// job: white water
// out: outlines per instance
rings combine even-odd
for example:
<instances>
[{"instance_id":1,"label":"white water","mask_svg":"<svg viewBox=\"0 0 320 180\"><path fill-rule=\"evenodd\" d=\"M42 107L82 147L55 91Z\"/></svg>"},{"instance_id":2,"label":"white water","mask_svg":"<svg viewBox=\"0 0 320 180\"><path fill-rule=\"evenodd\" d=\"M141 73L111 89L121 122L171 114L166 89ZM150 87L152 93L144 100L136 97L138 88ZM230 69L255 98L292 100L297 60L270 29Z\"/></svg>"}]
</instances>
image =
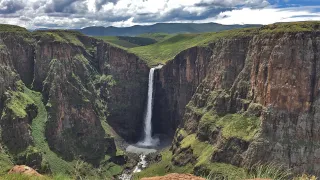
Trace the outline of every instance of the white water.
<instances>
[{"instance_id":1,"label":"white water","mask_svg":"<svg viewBox=\"0 0 320 180\"><path fill-rule=\"evenodd\" d=\"M133 176L134 173L136 173L140 172L147 167L146 155L142 154L140 156L140 160L132 172L128 171L130 172L125 172L121 175L117 178L119 179L122 180L131 180Z\"/></svg>"},{"instance_id":2,"label":"white water","mask_svg":"<svg viewBox=\"0 0 320 180\"><path fill-rule=\"evenodd\" d=\"M150 147L155 146L159 144L159 139L157 138L153 138L152 135L152 118L153 100L153 89L154 75L154 71L157 69L159 69L163 66L161 65L158 66L150 69L149 75L148 90L148 96L146 113L144 121L144 138L142 141L138 142L138 145L141 146Z\"/></svg>"},{"instance_id":3,"label":"white water","mask_svg":"<svg viewBox=\"0 0 320 180\"><path fill-rule=\"evenodd\" d=\"M140 154L140 161L137 165L133 171L133 173L137 173L140 172L147 167L147 161L145 160L146 156L147 155L142 154L141 156Z\"/></svg>"}]
</instances>

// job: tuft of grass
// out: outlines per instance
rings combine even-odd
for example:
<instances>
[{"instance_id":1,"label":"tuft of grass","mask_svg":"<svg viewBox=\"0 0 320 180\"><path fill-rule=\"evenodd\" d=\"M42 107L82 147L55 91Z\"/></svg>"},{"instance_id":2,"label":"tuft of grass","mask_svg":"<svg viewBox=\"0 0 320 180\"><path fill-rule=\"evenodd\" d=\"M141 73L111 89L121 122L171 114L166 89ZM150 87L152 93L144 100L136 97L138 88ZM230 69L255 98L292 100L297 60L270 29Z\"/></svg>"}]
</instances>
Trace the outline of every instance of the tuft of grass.
<instances>
[{"instance_id":1,"label":"tuft of grass","mask_svg":"<svg viewBox=\"0 0 320 180\"><path fill-rule=\"evenodd\" d=\"M248 179L251 178L263 178L277 180L285 180L289 179L292 174L290 170L291 169L287 169L280 165L278 165L274 163L271 163L267 164L257 164L255 165L249 170L248 175Z\"/></svg>"},{"instance_id":2,"label":"tuft of grass","mask_svg":"<svg viewBox=\"0 0 320 180\"><path fill-rule=\"evenodd\" d=\"M241 168L236 167L228 164L216 163L212 163L210 167L211 169L210 174L204 177L208 180L219 180L223 179L228 180L251 179L263 179L282 180L286 180L293 176L290 170L291 169L286 169L274 163L264 164L259 164L255 165L250 169L248 170Z\"/></svg>"},{"instance_id":3,"label":"tuft of grass","mask_svg":"<svg viewBox=\"0 0 320 180\"><path fill-rule=\"evenodd\" d=\"M202 168L209 169L210 171L209 175L208 175L204 177L208 180L237 180L246 179L247 174L244 168L237 167L230 164L220 163L211 163L210 165L206 165L206 167L199 167Z\"/></svg>"}]
</instances>

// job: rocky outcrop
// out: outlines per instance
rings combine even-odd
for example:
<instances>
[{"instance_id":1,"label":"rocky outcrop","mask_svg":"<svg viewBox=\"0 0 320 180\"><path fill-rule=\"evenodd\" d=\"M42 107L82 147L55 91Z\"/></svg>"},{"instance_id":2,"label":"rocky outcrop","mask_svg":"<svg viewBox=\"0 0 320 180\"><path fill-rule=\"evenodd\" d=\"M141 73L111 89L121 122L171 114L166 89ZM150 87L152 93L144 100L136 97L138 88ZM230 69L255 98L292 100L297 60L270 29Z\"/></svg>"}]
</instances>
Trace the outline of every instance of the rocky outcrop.
<instances>
[{"instance_id":1,"label":"rocky outcrop","mask_svg":"<svg viewBox=\"0 0 320 180\"><path fill-rule=\"evenodd\" d=\"M43 176L40 174L35 170L27 166L23 165L17 165L13 167L8 173L9 174L22 174L30 176L34 176L41 177Z\"/></svg>"}]
</instances>

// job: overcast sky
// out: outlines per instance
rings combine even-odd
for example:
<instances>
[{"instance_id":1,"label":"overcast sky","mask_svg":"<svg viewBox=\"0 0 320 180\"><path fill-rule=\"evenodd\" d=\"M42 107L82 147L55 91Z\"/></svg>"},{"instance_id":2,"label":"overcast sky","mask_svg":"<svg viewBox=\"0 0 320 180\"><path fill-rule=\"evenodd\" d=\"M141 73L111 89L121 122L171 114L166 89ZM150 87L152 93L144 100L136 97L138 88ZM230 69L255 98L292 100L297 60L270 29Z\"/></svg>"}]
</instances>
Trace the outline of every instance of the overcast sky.
<instances>
[{"instance_id":1,"label":"overcast sky","mask_svg":"<svg viewBox=\"0 0 320 180\"><path fill-rule=\"evenodd\" d=\"M42 28L80 28L90 26L115 26L120 27L125 26L153 24L160 22L193 22L197 23L214 22L224 24L268 24L276 22L312 20L320 20L320 0L0 0L0 23L20 25L29 29Z\"/></svg>"}]
</instances>

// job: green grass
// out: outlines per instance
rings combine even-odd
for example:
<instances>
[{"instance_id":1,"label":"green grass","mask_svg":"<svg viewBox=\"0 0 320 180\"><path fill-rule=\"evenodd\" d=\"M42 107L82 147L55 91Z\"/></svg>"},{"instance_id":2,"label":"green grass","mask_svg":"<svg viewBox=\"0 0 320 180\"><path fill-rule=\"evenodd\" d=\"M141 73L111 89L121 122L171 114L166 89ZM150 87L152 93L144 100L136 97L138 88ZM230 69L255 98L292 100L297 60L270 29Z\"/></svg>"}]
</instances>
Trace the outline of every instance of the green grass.
<instances>
[{"instance_id":1,"label":"green grass","mask_svg":"<svg viewBox=\"0 0 320 180\"><path fill-rule=\"evenodd\" d=\"M289 178L292 174L291 170L287 168L285 168L274 163L270 163L268 164L257 164L252 167L249 171L247 177L248 178L253 178L251 179L258 178L263 178L277 180L284 180L289 179Z\"/></svg>"},{"instance_id":2,"label":"green grass","mask_svg":"<svg viewBox=\"0 0 320 180\"><path fill-rule=\"evenodd\" d=\"M0 176L6 174L8 171L9 170L12 168L13 164L9 156L4 152L2 152L4 151L0 149Z\"/></svg>"},{"instance_id":3,"label":"green grass","mask_svg":"<svg viewBox=\"0 0 320 180\"><path fill-rule=\"evenodd\" d=\"M249 179L257 179L255 178L262 179L283 180L292 179L292 173L290 169L284 168L274 163L263 164L261 165L256 165L249 169L245 169L232 166L233 165L218 163L212 163L210 167L211 171L209 175L205 177L208 180L226 179L230 180ZM293 178L294 179L300 179L300 177L296 177L298 178Z\"/></svg>"},{"instance_id":4,"label":"green grass","mask_svg":"<svg viewBox=\"0 0 320 180\"><path fill-rule=\"evenodd\" d=\"M142 34L137 37L141 37L153 39L158 42L160 42L173 36L175 35L164 33L144 33L146 34Z\"/></svg>"},{"instance_id":5,"label":"green grass","mask_svg":"<svg viewBox=\"0 0 320 180\"><path fill-rule=\"evenodd\" d=\"M254 32L254 29L243 29L239 30L233 30L225 31L214 33L190 34L180 34L176 35L158 43L152 45L133 48L129 50L131 52L142 58L144 60L150 65L155 65L159 63L165 64L169 60L173 59L177 54L186 49L197 46L205 46L209 43L216 40L223 38L229 38L237 36L246 36Z\"/></svg>"},{"instance_id":6,"label":"green grass","mask_svg":"<svg viewBox=\"0 0 320 180\"><path fill-rule=\"evenodd\" d=\"M125 49L129 48L138 47L139 45L129 42L125 40L122 40L115 36L98 36L94 38L100 39L117 47L119 47Z\"/></svg>"},{"instance_id":7,"label":"green grass","mask_svg":"<svg viewBox=\"0 0 320 180\"><path fill-rule=\"evenodd\" d=\"M222 127L222 134L225 138L229 138L234 137L247 141L249 141L253 140L255 136L258 132L260 128L260 120L258 117L252 116L247 116L239 114L229 114L219 119L216 123L216 125Z\"/></svg>"},{"instance_id":8,"label":"green grass","mask_svg":"<svg viewBox=\"0 0 320 180\"><path fill-rule=\"evenodd\" d=\"M320 21L306 21L304 22L297 22L281 23L277 23L261 27L259 31L259 33L263 34L266 33L275 33L294 32L307 32L316 31L320 31Z\"/></svg>"},{"instance_id":9,"label":"green grass","mask_svg":"<svg viewBox=\"0 0 320 180\"><path fill-rule=\"evenodd\" d=\"M118 39L122 40L135 44L139 46L144 46L153 44L157 42L157 41L151 38L143 37L139 37L123 36L117 36Z\"/></svg>"},{"instance_id":10,"label":"green grass","mask_svg":"<svg viewBox=\"0 0 320 180\"><path fill-rule=\"evenodd\" d=\"M209 156L210 158L212 154L216 149L216 148L207 142L202 142L197 139L196 134L192 134L187 136L182 140L181 144L181 148L186 148L190 146L193 150L193 154L197 157L197 162L195 166L198 166L208 162Z\"/></svg>"},{"instance_id":11,"label":"green grass","mask_svg":"<svg viewBox=\"0 0 320 180\"><path fill-rule=\"evenodd\" d=\"M28 32L26 28L25 30L25 28L13 25L5 24L0 24L0 32Z\"/></svg>"},{"instance_id":12,"label":"green grass","mask_svg":"<svg viewBox=\"0 0 320 180\"><path fill-rule=\"evenodd\" d=\"M157 41L151 38L143 37L138 37L120 36L97 36L94 38L100 39L107 43L110 43L111 45L125 49L127 49L137 47L144 46L156 43Z\"/></svg>"},{"instance_id":13,"label":"green grass","mask_svg":"<svg viewBox=\"0 0 320 180\"><path fill-rule=\"evenodd\" d=\"M51 30L49 31L37 31L33 32L33 34L37 39L38 37L41 41L45 41L51 42L49 41L58 42L72 44L76 46L80 46L85 48L85 46L79 39L80 36L85 36L79 32L75 31L67 30Z\"/></svg>"},{"instance_id":14,"label":"green grass","mask_svg":"<svg viewBox=\"0 0 320 180\"><path fill-rule=\"evenodd\" d=\"M259 132L260 126L260 119L257 117L253 116L249 116L241 114L228 114L224 116L219 116L214 113L215 112L209 111L203 115L200 121L199 126L208 127L212 130L215 130L216 127L221 127L222 129L222 135L227 139L234 137L247 141L250 141L254 139L255 135Z\"/></svg>"},{"instance_id":15,"label":"green grass","mask_svg":"<svg viewBox=\"0 0 320 180\"><path fill-rule=\"evenodd\" d=\"M7 107L12 110L15 116L19 118L23 118L27 116L26 108L30 105L34 103L34 102L29 96L22 92L18 91L8 91L9 95L10 93L10 98L8 102Z\"/></svg>"},{"instance_id":16,"label":"green grass","mask_svg":"<svg viewBox=\"0 0 320 180\"><path fill-rule=\"evenodd\" d=\"M73 167L74 163L65 161L58 156L57 154L50 150L50 149L47 142L46 143L45 132L45 124L47 120L47 112L44 105L42 101L42 97L41 93L33 91L25 87L24 88L24 93L30 97L34 102L36 105L38 109L38 115L33 119L31 129L32 127L32 135L34 139L35 146L38 150L42 152L44 158L49 164L51 169L54 174L61 173L66 174L72 171L73 171Z\"/></svg>"},{"instance_id":17,"label":"green grass","mask_svg":"<svg viewBox=\"0 0 320 180\"><path fill-rule=\"evenodd\" d=\"M203 166L203 168L208 169L210 170L210 174L205 178L208 180L218 180L222 179L229 180L237 180L246 179L245 177L247 176L246 172L244 168L237 167L230 164L220 163L211 163Z\"/></svg>"}]
</instances>

